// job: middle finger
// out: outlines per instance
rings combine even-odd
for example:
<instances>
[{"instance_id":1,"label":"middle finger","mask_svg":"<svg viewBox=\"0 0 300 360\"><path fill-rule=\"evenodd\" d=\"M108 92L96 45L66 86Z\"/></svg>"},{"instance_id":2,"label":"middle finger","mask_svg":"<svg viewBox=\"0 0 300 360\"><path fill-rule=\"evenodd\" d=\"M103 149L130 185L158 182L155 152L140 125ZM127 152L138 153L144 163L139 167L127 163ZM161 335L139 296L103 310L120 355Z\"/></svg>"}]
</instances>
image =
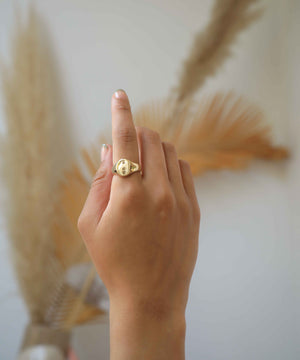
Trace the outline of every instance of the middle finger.
<instances>
[{"instance_id":1,"label":"middle finger","mask_svg":"<svg viewBox=\"0 0 300 360\"><path fill-rule=\"evenodd\" d=\"M150 182L158 186L165 184L169 184L167 168L166 165L164 152L159 133L148 128L141 126L136 126L136 130L137 134L140 151L141 160L143 171L142 177L145 182Z\"/></svg>"}]
</instances>

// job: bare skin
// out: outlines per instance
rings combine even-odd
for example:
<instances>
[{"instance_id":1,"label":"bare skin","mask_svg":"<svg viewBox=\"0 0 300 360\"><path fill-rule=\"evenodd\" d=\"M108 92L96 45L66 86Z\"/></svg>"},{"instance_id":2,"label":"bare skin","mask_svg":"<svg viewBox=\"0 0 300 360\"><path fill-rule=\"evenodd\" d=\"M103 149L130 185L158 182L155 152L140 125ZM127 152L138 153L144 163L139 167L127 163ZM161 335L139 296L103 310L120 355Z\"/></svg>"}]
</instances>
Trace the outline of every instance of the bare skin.
<instances>
[{"instance_id":1,"label":"bare skin","mask_svg":"<svg viewBox=\"0 0 300 360\"><path fill-rule=\"evenodd\" d=\"M186 329L185 314L190 282L197 258L200 217L200 212L190 166L186 161L178 158L174 144L161 141L159 134L151 129L134 125L128 98L124 91L119 90L112 97L111 105L112 117L112 135L113 145L103 149L104 153L100 167L95 176L83 209L78 220L78 228L100 276L108 290L110 301L110 360L161 360L168 359L181 360L185 358L185 333ZM111 168L119 158L126 158L141 164L144 173L137 172L126 177L111 174Z\"/></svg>"}]
</instances>

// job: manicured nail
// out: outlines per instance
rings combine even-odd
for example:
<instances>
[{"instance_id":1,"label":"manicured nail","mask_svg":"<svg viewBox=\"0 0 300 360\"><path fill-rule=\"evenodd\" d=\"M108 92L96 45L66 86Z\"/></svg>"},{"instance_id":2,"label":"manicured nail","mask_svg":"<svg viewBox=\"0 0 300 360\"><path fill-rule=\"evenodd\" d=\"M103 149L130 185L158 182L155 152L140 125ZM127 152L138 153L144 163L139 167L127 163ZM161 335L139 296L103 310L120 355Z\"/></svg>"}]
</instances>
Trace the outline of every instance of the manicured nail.
<instances>
[{"instance_id":1,"label":"manicured nail","mask_svg":"<svg viewBox=\"0 0 300 360\"><path fill-rule=\"evenodd\" d=\"M122 89L117 89L119 90L116 90L114 94L115 98L120 99L126 99L127 97L127 96L126 92Z\"/></svg>"},{"instance_id":2,"label":"manicured nail","mask_svg":"<svg viewBox=\"0 0 300 360\"><path fill-rule=\"evenodd\" d=\"M102 144L101 151L101 162L104 160L106 155L108 151L108 145L106 144Z\"/></svg>"}]
</instances>

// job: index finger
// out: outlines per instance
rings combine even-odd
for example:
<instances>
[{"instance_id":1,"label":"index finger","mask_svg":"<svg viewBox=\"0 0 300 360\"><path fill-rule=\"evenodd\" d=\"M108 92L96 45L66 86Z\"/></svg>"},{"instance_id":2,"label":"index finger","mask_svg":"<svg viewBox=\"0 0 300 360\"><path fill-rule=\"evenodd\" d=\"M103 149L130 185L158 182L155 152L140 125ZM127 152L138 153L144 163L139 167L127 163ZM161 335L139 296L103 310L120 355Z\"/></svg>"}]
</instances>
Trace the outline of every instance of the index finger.
<instances>
[{"instance_id":1,"label":"index finger","mask_svg":"<svg viewBox=\"0 0 300 360\"><path fill-rule=\"evenodd\" d=\"M113 163L117 162L120 158L125 158L139 164L139 151L136 131L133 120L132 116L131 109L128 97L124 90L120 89L113 94L111 103L112 121L112 130L113 152ZM137 172L128 176L130 177L136 177Z\"/></svg>"}]
</instances>

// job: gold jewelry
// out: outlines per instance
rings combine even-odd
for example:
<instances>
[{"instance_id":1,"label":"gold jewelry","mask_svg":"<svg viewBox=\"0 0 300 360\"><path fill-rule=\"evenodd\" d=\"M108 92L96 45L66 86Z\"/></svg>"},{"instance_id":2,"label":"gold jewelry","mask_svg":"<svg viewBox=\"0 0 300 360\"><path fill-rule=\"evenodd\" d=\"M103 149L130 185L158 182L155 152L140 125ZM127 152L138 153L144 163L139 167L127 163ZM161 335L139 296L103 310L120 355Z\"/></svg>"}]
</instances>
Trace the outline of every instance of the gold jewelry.
<instances>
[{"instance_id":1,"label":"gold jewelry","mask_svg":"<svg viewBox=\"0 0 300 360\"><path fill-rule=\"evenodd\" d=\"M126 176L130 175L135 172L140 171L141 171L141 166L137 163L135 163L127 159L123 158L121 159L120 159L114 164L112 168L112 172L113 174L117 174L123 177Z\"/></svg>"}]
</instances>

